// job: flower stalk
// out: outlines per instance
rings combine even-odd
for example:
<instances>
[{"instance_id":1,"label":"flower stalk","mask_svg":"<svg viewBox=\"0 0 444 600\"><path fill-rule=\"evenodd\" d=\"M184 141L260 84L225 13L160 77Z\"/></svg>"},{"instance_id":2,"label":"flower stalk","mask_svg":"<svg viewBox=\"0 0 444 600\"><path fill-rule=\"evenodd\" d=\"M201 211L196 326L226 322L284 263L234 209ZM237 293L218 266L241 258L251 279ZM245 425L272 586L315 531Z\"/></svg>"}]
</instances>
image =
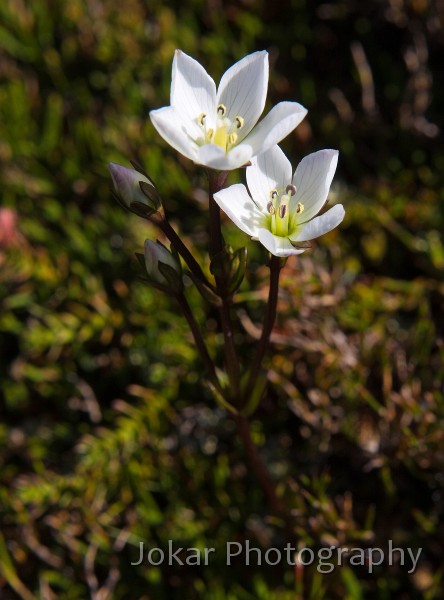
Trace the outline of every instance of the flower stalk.
<instances>
[{"instance_id":1,"label":"flower stalk","mask_svg":"<svg viewBox=\"0 0 444 600\"><path fill-rule=\"evenodd\" d=\"M162 215L160 219L152 219L159 227L183 259L189 269L196 279L204 285L213 290L215 289L208 280L199 264L164 215Z\"/></svg>"},{"instance_id":2,"label":"flower stalk","mask_svg":"<svg viewBox=\"0 0 444 600\"><path fill-rule=\"evenodd\" d=\"M218 205L214 199L214 194L215 194L224 188L228 176L228 172L218 172L208 168L207 172L209 184L209 250L211 259L222 251L224 246L224 241L221 228L221 211Z\"/></svg>"},{"instance_id":3,"label":"flower stalk","mask_svg":"<svg viewBox=\"0 0 444 600\"><path fill-rule=\"evenodd\" d=\"M221 299L221 305L219 309L221 324L224 340L225 363L230 386L230 396L236 400L239 394L240 380L240 368L235 345L233 327L231 316L231 311L232 295L226 293L227 285L227 274L222 267L222 273L215 275L216 289L217 293ZM210 255L213 259L222 253L224 249L224 242L221 229L221 220L220 209L214 199L214 194L221 190L225 185L228 173L208 170L209 188L209 239Z\"/></svg>"},{"instance_id":4,"label":"flower stalk","mask_svg":"<svg viewBox=\"0 0 444 600\"><path fill-rule=\"evenodd\" d=\"M270 343L270 339L276 318L279 287L279 279L282 266L282 259L272 255L270 259L270 285L267 305L263 323L262 333L250 366L249 374L243 397L243 407L248 403L255 387L255 383L259 376L263 360Z\"/></svg>"},{"instance_id":5,"label":"flower stalk","mask_svg":"<svg viewBox=\"0 0 444 600\"><path fill-rule=\"evenodd\" d=\"M188 323L198 350L206 369L208 378L211 384L220 395L223 395L223 391L220 385L216 372L214 363L210 356L207 348L202 336L200 329L187 300L184 294L180 293L176 297L183 314Z\"/></svg>"}]
</instances>

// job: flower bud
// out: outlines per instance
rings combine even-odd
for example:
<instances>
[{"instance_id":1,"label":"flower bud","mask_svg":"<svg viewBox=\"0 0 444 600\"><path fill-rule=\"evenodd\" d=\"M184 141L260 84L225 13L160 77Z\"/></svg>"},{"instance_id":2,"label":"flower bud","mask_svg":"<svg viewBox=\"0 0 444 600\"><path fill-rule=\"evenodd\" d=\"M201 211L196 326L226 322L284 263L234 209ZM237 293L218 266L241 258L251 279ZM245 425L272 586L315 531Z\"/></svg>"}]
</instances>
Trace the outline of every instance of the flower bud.
<instances>
[{"instance_id":1,"label":"flower bud","mask_svg":"<svg viewBox=\"0 0 444 600\"><path fill-rule=\"evenodd\" d=\"M109 163L109 168L118 200L128 208L135 211L142 216L148 216L149 212L157 211L161 205L161 200L156 188L152 182L144 175L136 170L127 168L114 163ZM148 208L148 215L146 210L144 207Z\"/></svg>"},{"instance_id":2,"label":"flower bud","mask_svg":"<svg viewBox=\"0 0 444 600\"><path fill-rule=\"evenodd\" d=\"M148 276L154 282L165 288L170 289L176 292L181 291L182 287L182 278L181 267L179 259L170 252L163 244L147 239L144 246L144 252L145 264Z\"/></svg>"}]
</instances>

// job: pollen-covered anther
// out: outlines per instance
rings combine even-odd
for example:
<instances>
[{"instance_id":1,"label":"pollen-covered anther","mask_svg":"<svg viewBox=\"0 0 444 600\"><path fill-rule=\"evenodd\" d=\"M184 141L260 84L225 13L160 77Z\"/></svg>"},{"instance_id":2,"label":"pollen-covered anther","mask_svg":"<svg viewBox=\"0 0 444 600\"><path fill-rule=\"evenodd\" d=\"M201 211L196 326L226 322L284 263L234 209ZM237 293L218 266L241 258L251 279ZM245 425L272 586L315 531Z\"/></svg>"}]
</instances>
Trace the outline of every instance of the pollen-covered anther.
<instances>
[{"instance_id":1,"label":"pollen-covered anther","mask_svg":"<svg viewBox=\"0 0 444 600\"><path fill-rule=\"evenodd\" d=\"M270 200L267 205L267 210L269 214L274 215L276 211L272 201Z\"/></svg>"},{"instance_id":2,"label":"pollen-covered anther","mask_svg":"<svg viewBox=\"0 0 444 600\"><path fill-rule=\"evenodd\" d=\"M300 214L301 213L304 211L304 205L302 203L298 202L296 209L296 213Z\"/></svg>"},{"instance_id":3,"label":"pollen-covered anther","mask_svg":"<svg viewBox=\"0 0 444 600\"><path fill-rule=\"evenodd\" d=\"M284 219L287 209L287 205L285 204L281 204L279 207L279 214L280 218Z\"/></svg>"},{"instance_id":4,"label":"pollen-covered anther","mask_svg":"<svg viewBox=\"0 0 444 600\"><path fill-rule=\"evenodd\" d=\"M295 185L291 184L288 184L286 188L286 193L290 196L294 196L296 193L297 189Z\"/></svg>"},{"instance_id":5,"label":"pollen-covered anther","mask_svg":"<svg viewBox=\"0 0 444 600\"><path fill-rule=\"evenodd\" d=\"M201 113L198 118L197 120L200 125L203 126L204 126L207 115L205 113Z\"/></svg>"},{"instance_id":6,"label":"pollen-covered anther","mask_svg":"<svg viewBox=\"0 0 444 600\"><path fill-rule=\"evenodd\" d=\"M270 197L272 200L276 199L276 198L278 195L277 189L276 191L275 189L270 191Z\"/></svg>"},{"instance_id":7,"label":"pollen-covered anther","mask_svg":"<svg viewBox=\"0 0 444 600\"><path fill-rule=\"evenodd\" d=\"M240 116L236 116L235 121L237 129L241 129L243 127L244 123L244 119Z\"/></svg>"},{"instance_id":8,"label":"pollen-covered anther","mask_svg":"<svg viewBox=\"0 0 444 600\"><path fill-rule=\"evenodd\" d=\"M236 143L238 136L236 133L231 133L229 136L229 145L234 145Z\"/></svg>"},{"instance_id":9,"label":"pollen-covered anther","mask_svg":"<svg viewBox=\"0 0 444 600\"><path fill-rule=\"evenodd\" d=\"M226 113L226 109L225 105L221 104L220 103L217 107L217 112L218 116L223 117Z\"/></svg>"}]
</instances>

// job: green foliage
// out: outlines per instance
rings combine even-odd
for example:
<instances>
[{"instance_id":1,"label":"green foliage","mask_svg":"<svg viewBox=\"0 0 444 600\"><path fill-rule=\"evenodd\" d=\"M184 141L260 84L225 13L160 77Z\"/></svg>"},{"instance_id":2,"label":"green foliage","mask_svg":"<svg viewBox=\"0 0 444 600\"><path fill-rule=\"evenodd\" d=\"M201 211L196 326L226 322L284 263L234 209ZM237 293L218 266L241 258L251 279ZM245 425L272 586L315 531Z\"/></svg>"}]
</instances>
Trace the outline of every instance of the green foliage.
<instances>
[{"instance_id":1,"label":"green foliage","mask_svg":"<svg viewBox=\"0 0 444 600\"><path fill-rule=\"evenodd\" d=\"M311 3L300 1L238 3L111 1L32 2L7 0L0 4L0 176L2 195L0 242L0 368L2 416L0 427L0 597L81 600L87 597L121 599L333 599L442 598L444 417L443 146L438 120L443 97L438 8L432 3ZM172 55L177 46L199 59L216 78L237 59L256 49L268 48L272 62L269 103L294 98L309 108L309 117L283 145L294 162L309 150L339 147L341 159L334 194L347 206L345 223L283 269L278 318L268 370L269 390L253 421L253 434L279 484L279 494L293 510L294 532L270 515L235 434L232 418L216 406L203 383L203 368L174 300L139 282L134 252L141 251L145 237L159 237L159 232L112 202L106 163L137 159L157 185L168 213L198 257L205 256L207 216L202 172L165 145L150 126L146 111L168 103ZM299 546L393 545L423 549L423 556L414 575L399 565L380 565L371 576L364 569L345 567L327 575L310 568L225 566L225 542L248 540L259 548L282 545L287 538ZM268 277L263 250L226 222L226 240L236 251L247 244L249 257L244 281L235 297L240 355L246 363L259 330ZM215 560L207 567L130 566L139 556L139 542L166 550L169 538L182 547L216 547ZM212 354L222 357L213 308L206 308L190 285L187 294L198 322L204 327ZM244 268L240 257L236 285Z\"/></svg>"}]
</instances>

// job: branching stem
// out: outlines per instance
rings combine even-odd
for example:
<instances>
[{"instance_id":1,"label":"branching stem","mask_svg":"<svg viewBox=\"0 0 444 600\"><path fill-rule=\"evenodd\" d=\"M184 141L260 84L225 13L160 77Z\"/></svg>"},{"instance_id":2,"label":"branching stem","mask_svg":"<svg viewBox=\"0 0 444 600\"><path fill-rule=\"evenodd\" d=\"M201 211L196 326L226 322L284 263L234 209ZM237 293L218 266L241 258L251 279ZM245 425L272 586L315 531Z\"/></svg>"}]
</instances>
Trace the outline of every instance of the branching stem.
<instances>
[{"instance_id":1,"label":"branching stem","mask_svg":"<svg viewBox=\"0 0 444 600\"><path fill-rule=\"evenodd\" d=\"M198 263L184 243L166 218L165 217L160 220L155 222L170 241L177 251L182 257L191 272L198 280L211 289L213 288Z\"/></svg>"}]
</instances>

